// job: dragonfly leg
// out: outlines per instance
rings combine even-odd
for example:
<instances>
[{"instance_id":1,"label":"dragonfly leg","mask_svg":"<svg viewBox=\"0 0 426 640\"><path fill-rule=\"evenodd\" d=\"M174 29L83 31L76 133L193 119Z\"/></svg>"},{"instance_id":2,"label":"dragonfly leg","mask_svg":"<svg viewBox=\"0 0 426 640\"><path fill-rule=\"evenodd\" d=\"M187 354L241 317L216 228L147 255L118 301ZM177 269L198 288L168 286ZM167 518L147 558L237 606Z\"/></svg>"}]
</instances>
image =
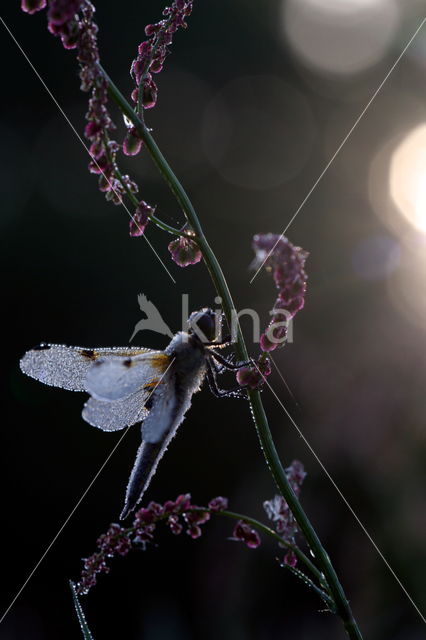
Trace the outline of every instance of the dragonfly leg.
<instances>
[{"instance_id":1,"label":"dragonfly leg","mask_svg":"<svg viewBox=\"0 0 426 640\"><path fill-rule=\"evenodd\" d=\"M228 390L222 389L218 386L216 376L216 371L212 362L209 361L207 368L207 380L211 391L215 396L220 398L227 397L234 397L246 398L246 393L241 387L237 387Z\"/></svg>"},{"instance_id":2,"label":"dragonfly leg","mask_svg":"<svg viewBox=\"0 0 426 640\"><path fill-rule=\"evenodd\" d=\"M243 367L252 365L252 361L232 363L231 361L225 358L213 350L209 350L209 354L216 360L225 368L229 370L237 370Z\"/></svg>"}]
</instances>

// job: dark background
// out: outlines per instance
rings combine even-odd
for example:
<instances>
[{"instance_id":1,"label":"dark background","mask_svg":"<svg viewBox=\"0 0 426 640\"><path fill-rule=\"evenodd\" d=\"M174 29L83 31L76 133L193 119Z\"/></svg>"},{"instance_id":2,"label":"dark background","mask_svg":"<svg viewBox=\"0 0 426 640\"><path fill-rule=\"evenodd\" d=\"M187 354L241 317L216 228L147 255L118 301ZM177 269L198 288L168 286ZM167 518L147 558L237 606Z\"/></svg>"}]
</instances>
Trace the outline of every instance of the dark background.
<instances>
[{"instance_id":1,"label":"dark background","mask_svg":"<svg viewBox=\"0 0 426 640\"><path fill-rule=\"evenodd\" d=\"M309 251L307 304L295 321L294 341L274 356L291 394L276 373L270 379L274 389L421 611L426 612L425 563L426 437L424 415L426 313L424 235L403 219L390 198L388 177L391 152L405 135L426 120L425 64L426 36L423 30L403 58L287 232L289 239ZM24 352L41 341L90 346L126 344L140 315L136 295L142 291L155 303L172 329L180 329L181 293L189 293L191 310L212 303L215 295L204 265L180 269L170 259L166 247L171 238L151 225L147 235L177 282L173 283L143 239L129 238L127 212L106 202L96 188L96 178L88 173L85 151L4 28L2 38L1 196L3 337L1 609L5 611L121 435L90 428L80 417L84 396L46 387L22 375L17 363ZM400 14L368 20L370 31L351 51L342 24L326 15L331 64L349 62L390 28L382 53L361 69L335 72L305 62L283 34L281 2L197 2L187 32L179 31L159 82L159 104L147 117L158 143L188 191L234 293L237 308L255 308L266 323L275 293L272 281L263 273L250 286L251 238L257 232L281 233L419 24L423 16L421 2L400 2ZM219 518L209 523L199 541L159 532L156 546L113 562L111 571L83 602L95 639L115 637L134 639L343 639L341 621L321 611L321 601L275 562L281 551L267 539L256 552L228 540L233 524ZM366 638L416 640L425 636L424 623L271 393L265 389L263 397L279 452L286 465L297 457L308 470L301 500L334 562ZM200 505L216 495L227 495L234 510L266 520L261 503L276 491L264 462L246 403L240 400L216 400L204 389L198 395L145 498L163 501L189 490ZM131 430L24 589L0 627L0 639L80 638L67 581L78 578L82 558L93 552L97 536L118 517L129 472L140 437L137 426ZM87 96L80 93L74 56L46 31L45 13L28 17L12 1L2 8L5 21L78 131L82 133ZM146 24L160 18L160 3L98 2L99 39L104 66L127 96L131 89L128 71ZM159 216L175 225L184 218L145 155L121 163L139 183L141 197L158 205ZM168 339L147 331L134 342L162 349ZM299 43L297 25L287 4L289 30ZM306 40L313 45L321 40L321 23ZM345 25L359 23L349 13ZM360 16L369 3L359 3ZM249 340L251 324L243 323Z\"/></svg>"}]
</instances>

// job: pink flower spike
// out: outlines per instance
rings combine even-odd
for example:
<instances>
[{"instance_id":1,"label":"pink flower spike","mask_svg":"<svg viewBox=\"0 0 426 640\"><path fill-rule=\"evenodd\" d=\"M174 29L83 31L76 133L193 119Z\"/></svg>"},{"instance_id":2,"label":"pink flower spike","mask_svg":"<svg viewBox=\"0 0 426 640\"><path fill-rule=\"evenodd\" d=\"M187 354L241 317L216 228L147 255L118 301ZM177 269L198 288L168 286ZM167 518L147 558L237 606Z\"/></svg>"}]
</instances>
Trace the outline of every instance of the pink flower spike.
<instances>
[{"instance_id":1,"label":"pink flower spike","mask_svg":"<svg viewBox=\"0 0 426 640\"><path fill-rule=\"evenodd\" d=\"M174 262L180 266L183 267L198 263L202 258L202 254L196 243L192 240L181 235L179 238L169 243L168 249Z\"/></svg>"},{"instance_id":2,"label":"pink flower spike","mask_svg":"<svg viewBox=\"0 0 426 640\"><path fill-rule=\"evenodd\" d=\"M47 0L21 0L21 10L31 15L32 14L45 8L46 8Z\"/></svg>"},{"instance_id":3,"label":"pink flower spike","mask_svg":"<svg viewBox=\"0 0 426 640\"><path fill-rule=\"evenodd\" d=\"M256 269L264 265L267 271L271 272L278 292L278 296L273 307L271 320L266 330L260 339L260 346L263 352L268 352L284 345L286 341L288 324L298 311L303 308L307 277L304 267L308 254L302 249L291 244L288 239L281 235L268 233L256 235L253 239L253 246L256 256L252 266Z\"/></svg>"}]
</instances>

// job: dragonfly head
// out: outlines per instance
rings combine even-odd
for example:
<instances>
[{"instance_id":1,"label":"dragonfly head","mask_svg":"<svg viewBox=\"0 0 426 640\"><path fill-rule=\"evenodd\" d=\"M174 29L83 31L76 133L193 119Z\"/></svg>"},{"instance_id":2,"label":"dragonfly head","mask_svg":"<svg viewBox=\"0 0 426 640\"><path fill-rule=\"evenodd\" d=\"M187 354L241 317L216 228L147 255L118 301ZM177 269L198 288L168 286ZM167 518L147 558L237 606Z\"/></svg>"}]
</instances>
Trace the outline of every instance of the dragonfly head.
<instances>
[{"instance_id":1,"label":"dragonfly head","mask_svg":"<svg viewBox=\"0 0 426 640\"><path fill-rule=\"evenodd\" d=\"M215 340L217 331L219 327L217 325L217 317L214 311L208 308L204 308L199 311L193 312L188 319L189 333L193 335L195 334L202 342L212 342Z\"/></svg>"}]
</instances>

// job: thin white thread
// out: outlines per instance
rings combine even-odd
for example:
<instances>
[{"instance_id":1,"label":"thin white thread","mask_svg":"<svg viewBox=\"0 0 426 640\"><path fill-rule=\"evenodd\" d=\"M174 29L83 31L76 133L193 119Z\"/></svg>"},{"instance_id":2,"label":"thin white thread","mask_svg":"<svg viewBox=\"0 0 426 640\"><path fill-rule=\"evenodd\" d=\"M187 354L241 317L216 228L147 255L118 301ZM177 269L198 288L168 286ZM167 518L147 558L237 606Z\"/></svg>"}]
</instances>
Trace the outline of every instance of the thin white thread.
<instances>
[{"instance_id":1,"label":"thin white thread","mask_svg":"<svg viewBox=\"0 0 426 640\"><path fill-rule=\"evenodd\" d=\"M272 357L271 352L270 354L269 352L268 357L270 359L274 366L277 372L284 384L287 390L291 396L296 406L299 408L299 404L280 370L278 366Z\"/></svg>"},{"instance_id":2,"label":"thin white thread","mask_svg":"<svg viewBox=\"0 0 426 640\"><path fill-rule=\"evenodd\" d=\"M300 205L279 237L277 241L259 267L250 281L250 285L252 283L277 245L297 216L310 197L313 192L325 174L328 170L343 147L363 117L394 70L425 23L426 19L425 17L392 66L362 111L349 131L346 135L329 161L317 179Z\"/></svg>"},{"instance_id":3,"label":"thin white thread","mask_svg":"<svg viewBox=\"0 0 426 640\"><path fill-rule=\"evenodd\" d=\"M14 42L35 74L58 109L88 154L91 159L96 165L100 172L108 183L114 193L121 198L121 194L116 191L109 179L102 170L95 158L93 158L86 144L62 108L45 82L9 28L2 17L0 15L0 20ZM173 277L148 239L145 234L142 234L145 240L173 282L176 285L176 281ZM139 230L142 232L141 228L127 207L124 201L121 199L121 204Z\"/></svg>"}]
</instances>

